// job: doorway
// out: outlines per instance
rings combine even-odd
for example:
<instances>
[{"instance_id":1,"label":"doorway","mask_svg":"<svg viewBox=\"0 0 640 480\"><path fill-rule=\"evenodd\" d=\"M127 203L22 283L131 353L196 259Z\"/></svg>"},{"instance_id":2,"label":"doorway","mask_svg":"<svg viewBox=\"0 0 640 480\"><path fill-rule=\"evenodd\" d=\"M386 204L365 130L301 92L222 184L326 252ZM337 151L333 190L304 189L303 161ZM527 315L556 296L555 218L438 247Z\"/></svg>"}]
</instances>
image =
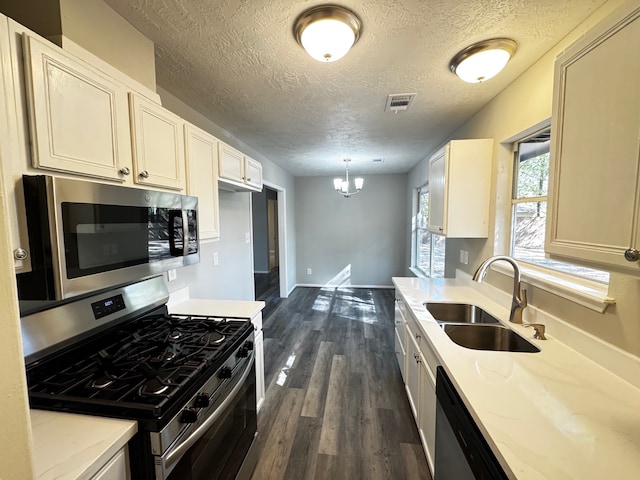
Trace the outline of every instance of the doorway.
<instances>
[{"instance_id":1,"label":"doorway","mask_svg":"<svg viewBox=\"0 0 640 480\"><path fill-rule=\"evenodd\" d=\"M270 311L281 301L280 290L280 255L279 222L278 213L279 209L278 200L278 192L264 185L262 192L252 192L252 201L253 246L254 266L254 277L255 299L265 301L266 305L263 311L263 317L267 316Z\"/></svg>"}]
</instances>

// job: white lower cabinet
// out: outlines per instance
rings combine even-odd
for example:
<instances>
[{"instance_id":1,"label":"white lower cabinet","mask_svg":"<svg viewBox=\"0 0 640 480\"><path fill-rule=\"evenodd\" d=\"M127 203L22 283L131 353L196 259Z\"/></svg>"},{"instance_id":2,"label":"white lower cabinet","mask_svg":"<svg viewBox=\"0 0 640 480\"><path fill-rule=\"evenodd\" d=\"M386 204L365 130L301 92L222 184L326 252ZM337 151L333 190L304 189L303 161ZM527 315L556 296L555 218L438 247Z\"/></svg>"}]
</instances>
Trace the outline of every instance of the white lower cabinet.
<instances>
[{"instance_id":1,"label":"white lower cabinet","mask_svg":"<svg viewBox=\"0 0 640 480\"><path fill-rule=\"evenodd\" d=\"M435 455L436 396L435 389L435 372L439 362L427 339L423 338L422 330L418 326L418 322L406 308L403 301L397 296L396 307L396 355L402 372L407 395L419 432L429 467L433 476ZM398 322L402 321L403 335L398 335ZM400 351L404 351L405 355L398 355Z\"/></svg>"},{"instance_id":2,"label":"white lower cabinet","mask_svg":"<svg viewBox=\"0 0 640 480\"><path fill-rule=\"evenodd\" d=\"M90 480L127 480L131 479L130 472L128 454L128 449L126 446L117 452Z\"/></svg>"},{"instance_id":3,"label":"white lower cabinet","mask_svg":"<svg viewBox=\"0 0 640 480\"><path fill-rule=\"evenodd\" d=\"M264 376L264 338L262 328L262 313L258 313L251 320L255 330L254 339L254 352L256 376L256 405L257 411L260 411L265 399L266 392L266 388Z\"/></svg>"},{"instance_id":4,"label":"white lower cabinet","mask_svg":"<svg viewBox=\"0 0 640 480\"><path fill-rule=\"evenodd\" d=\"M405 375L406 361L405 336L406 327L405 326L406 323L401 310L400 305L401 300L396 300L395 305L395 314L394 318L395 324L395 351L399 366L402 378L406 382L406 373Z\"/></svg>"},{"instance_id":5,"label":"white lower cabinet","mask_svg":"<svg viewBox=\"0 0 640 480\"><path fill-rule=\"evenodd\" d=\"M257 411L260 411L265 399L266 390L264 376L264 353L263 332L261 331L255 335L254 341L255 361L256 373L256 399Z\"/></svg>"},{"instance_id":6,"label":"white lower cabinet","mask_svg":"<svg viewBox=\"0 0 640 480\"><path fill-rule=\"evenodd\" d=\"M436 404L435 379L433 378L426 362L423 360L420 364L419 374L420 394L418 418L418 427L422 443L426 450L427 458L432 473L434 472L436 419Z\"/></svg>"}]
</instances>

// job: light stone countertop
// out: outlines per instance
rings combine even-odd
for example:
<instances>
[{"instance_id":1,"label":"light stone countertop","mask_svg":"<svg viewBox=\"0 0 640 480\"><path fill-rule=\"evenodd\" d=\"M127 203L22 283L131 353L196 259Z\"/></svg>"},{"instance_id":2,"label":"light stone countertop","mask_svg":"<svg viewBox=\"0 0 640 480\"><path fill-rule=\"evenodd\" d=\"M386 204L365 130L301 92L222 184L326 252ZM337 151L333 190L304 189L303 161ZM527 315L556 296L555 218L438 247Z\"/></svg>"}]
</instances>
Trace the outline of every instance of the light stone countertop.
<instances>
[{"instance_id":1,"label":"light stone countertop","mask_svg":"<svg viewBox=\"0 0 640 480\"><path fill-rule=\"evenodd\" d=\"M442 279L394 278L393 282L412 311L426 339L431 345L509 478L526 479L640 479L640 390L549 335L545 341L532 339L534 331L508 322L509 308L498 304L476 290L474 282L464 279ZM495 316L541 349L540 353L517 353L474 350L461 347L451 341L423 305L426 300L437 302L466 303L476 304Z\"/></svg>"},{"instance_id":2,"label":"light stone countertop","mask_svg":"<svg viewBox=\"0 0 640 480\"><path fill-rule=\"evenodd\" d=\"M32 427L34 474L36 480L63 479L83 480L92 478L118 451L124 447L137 431L137 422L134 421L31 409L30 413Z\"/></svg>"}]
</instances>

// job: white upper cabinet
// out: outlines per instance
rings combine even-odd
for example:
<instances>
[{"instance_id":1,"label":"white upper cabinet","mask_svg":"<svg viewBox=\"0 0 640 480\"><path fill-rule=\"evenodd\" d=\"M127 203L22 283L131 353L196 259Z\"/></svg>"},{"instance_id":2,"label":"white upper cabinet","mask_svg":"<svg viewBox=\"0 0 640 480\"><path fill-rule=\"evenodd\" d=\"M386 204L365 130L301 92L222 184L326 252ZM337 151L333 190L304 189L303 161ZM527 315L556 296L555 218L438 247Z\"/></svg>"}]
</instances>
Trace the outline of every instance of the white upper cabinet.
<instances>
[{"instance_id":1,"label":"white upper cabinet","mask_svg":"<svg viewBox=\"0 0 640 480\"><path fill-rule=\"evenodd\" d=\"M198 197L198 208L200 235L200 239L218 238L220 236L219 223L218 161L218 139L191 124L185 124L185 146L187 173L187 194Z\"/></svg>"},{"instance_id":2,"label":"white upper cabinet","mask_svg":"<svg viewBox=\"0 0 640 480\"><path fill-rule=\"evenodd\" d=\"M262 189L262 165L258 162L250 158L245 156L244 158L245 166L245 183L250 187L259 191L263 190Z\"/></svg>"},{"instance_id":3,"label":"white upper cabinet","mask_svg":"<svg viewBox=\"0 0 640 480\"><path fill-rule=\"evenodd\" d=\"M220 187L228 190L239 191L262 191L262 167L260 163L246 156L234 148L219 141L219 173Z\"/></svg>"},{"instance_id":4,"label":"white upper cabinet","mask_svg":"<svg viewBox=\"0 0 640 480\"><path fill-rule=\"evenodd\" d=\"M24 35L24 64L31 136L33 167L59 171L124 182L131 169L131 140L129 130L129 117L126 88L84 62L56 47L29 35Z\"/></svg>"},{"instance_id":5,"label":"white upper cabinet","mask_svg":"<svg viewBox=\"0 0 640 480\"><path fill-rule=\"evenodd\" d=\"M428 228L431 232L453 238L484 238L488 236L492 154L493 150L493 139L473 139L471 140L453 140L431 157L429 168L429 195Z\"/></svg>"},{"instance_id":6,"label":"white upper cabinet","mask_svg":"<svg viewBox=\"0 0 640 480\"><path fill-rule=\"evenodd\" d=\"M579 40L556 59L555 69L549 197L550 205L545 249L553 258L564 259L602 269L640 275L640 152L640 27L640 8L636 6L633 11L618 11Z\"/></svg>"},{"instance_id":7,"label":"white upper cabinet","mask_svg":"<svg viewBox=\"0 0 640 480\"><path fill-rule=\"evenodd\" d=\"M183 120L179 117L161 106L135 93L130 93L131 126L133 149L134 181L141 185L178 190L185 190L185 169Z\"/></svg>"}]
</instances>

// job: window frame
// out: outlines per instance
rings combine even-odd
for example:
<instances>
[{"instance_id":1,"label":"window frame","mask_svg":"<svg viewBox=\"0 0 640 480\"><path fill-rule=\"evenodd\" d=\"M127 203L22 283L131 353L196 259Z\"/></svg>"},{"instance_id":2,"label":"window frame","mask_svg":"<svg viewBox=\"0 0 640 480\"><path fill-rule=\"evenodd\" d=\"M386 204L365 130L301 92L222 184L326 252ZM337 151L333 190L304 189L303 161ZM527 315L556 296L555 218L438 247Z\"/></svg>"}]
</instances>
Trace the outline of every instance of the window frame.
<instances>
[{"instance_id":1,"label":"window frame","mask_svg":"<svg viewBox=\"0 0 640 480\"><path fill-rule=\"evenodd\" d=\"M421 203L421 195L427 195L427 212L428 209L429 183L417 188L415 198L416 203L415 225L413 240L413 268L421 275L427 278L439 278L444 277L445 267L444 255L442 265L438 268L442 273L440 276L436 270L434 259L434 253L436 249L437 235L428 230L428 213L424 223L424 227L420 227ZM422 240L424 234L428 237L429 245L429 264L428 271L421 267L419 260L423 257L420 254L420 249L424 244Z\"/></svg>"}]
</instances>

